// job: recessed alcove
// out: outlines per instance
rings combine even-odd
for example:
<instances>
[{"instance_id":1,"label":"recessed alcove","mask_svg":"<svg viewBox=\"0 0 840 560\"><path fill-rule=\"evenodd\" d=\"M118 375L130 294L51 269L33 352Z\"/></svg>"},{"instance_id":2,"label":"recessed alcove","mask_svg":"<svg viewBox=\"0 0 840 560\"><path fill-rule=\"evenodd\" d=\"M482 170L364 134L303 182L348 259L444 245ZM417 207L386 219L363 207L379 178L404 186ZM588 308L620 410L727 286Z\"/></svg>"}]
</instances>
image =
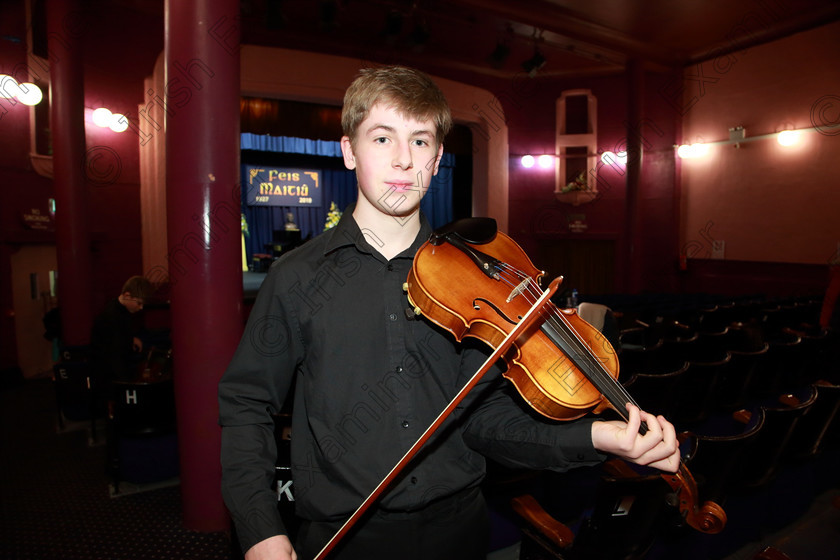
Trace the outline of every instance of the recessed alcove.
<instances>
[{"instance_id":1,"label":"recessed alcove","mask_svg":"<svg viewBox=\"0 0 840 560\"><path fill-rule=\"evenodd\" d=\"M590 202L597 197L597 99L588 88L563 91L556 103L556 133L555 150L556 154L555 195L557 201L575 206Z\"/></svg>"}]
</instances>

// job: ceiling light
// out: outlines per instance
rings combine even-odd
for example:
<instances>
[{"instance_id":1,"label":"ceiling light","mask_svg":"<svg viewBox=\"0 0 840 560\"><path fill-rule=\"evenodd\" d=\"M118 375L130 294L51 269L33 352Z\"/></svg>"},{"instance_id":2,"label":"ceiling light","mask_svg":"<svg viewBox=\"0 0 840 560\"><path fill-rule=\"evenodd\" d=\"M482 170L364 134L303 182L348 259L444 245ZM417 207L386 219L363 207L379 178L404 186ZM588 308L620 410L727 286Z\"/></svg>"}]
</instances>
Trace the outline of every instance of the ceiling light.
<instances>
[{"instance_id":1,"label":"ceiling light","mask_svg":"<svg viewBox=\"0 0 840 560\"><path fill-rule=\"evenodd\" d=\"M338 7L335 0L322 0L319 7L321 28L330 30L336 28L337 26Z\"/></svg>"},{"instance_id":2,"label":"ceiling light","mask_svg":"<svg viewBox=\"0 0 840 560\"><path fill-rule=\"evenodd\" d=\"M403 20L403 14L396 10L392 10L386 15L385 22L385 36L388 38L395 38L402 32Z\"/></svg>"},{"instance_id":3,"label":"ceiling light","mask_svg":"<svg viewBox=\"0 0 840 560\"><path fill-rule=\"evenodd\" d=\"M422 22L416 22L411 32L410 37L412 43L413 43L415 50L422 49L427 43L431 36L430 31L426 23L421 21Z\"/></svg>"}]
</instances>

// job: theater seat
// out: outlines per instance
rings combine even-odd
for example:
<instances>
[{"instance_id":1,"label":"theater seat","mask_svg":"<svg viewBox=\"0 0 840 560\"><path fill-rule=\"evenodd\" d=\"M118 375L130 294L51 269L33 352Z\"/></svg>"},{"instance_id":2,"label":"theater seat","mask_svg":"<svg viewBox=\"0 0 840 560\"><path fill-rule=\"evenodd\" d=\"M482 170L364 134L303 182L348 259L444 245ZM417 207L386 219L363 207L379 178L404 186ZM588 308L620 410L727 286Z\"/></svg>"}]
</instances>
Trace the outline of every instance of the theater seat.
<instances>
[{"instance_id":1,"label":"theater seat","mask_svg":"<svg viewBox=\"0 0 840 560\"><path fill-rule=\"evenodd\" d=\"M677 510L668 499L672 488L657 474L641 475L635 472L628 476L626 468L613 469L609 463L598 481L593 508L588 511L576 530L552 517L538 500L529 493L512 498L511 507L519 515L524 537L528 542L542 550L540 557L582 560L598 560L609 558L630 560L645 558L661 531L680 520Z\"/></svg>"},{"instance_id":2,"label":"theater seat","mask_svg":"<svg viewBox=\"0 0 840 560\"><path fill-rule=\"evenodd\" d=\"M90 431L90 438L92 442L97 442L97 420L105 417L105 410L97 396L97 386L91 375L89 364L85 361L62 361L53 365L53 380L55 389L57 412L57 419L59 430L65 430L69 422L84 422Z\"/></svg>"},{"instance_id":3,"label":"theater seat","mask_svg":"<svg viewBox=\"0 0 840 560\"><path fill-rule=\"evenodd\" d=\"M723 359L709 362L689 361L687 370L683 375L675 398L676 402L673 418L673 423L680 429L684 429L704 421L714 410L715 400L720 379L724 378L732 356L727 353Z\"/></svg>"},{"instance_id":4,"label":"theater seat","mask_svg":"<svg viewBox=\"0 0 840 560\"><path fill-rule=\"evenodd\" d=\"M764 405L759 409L764 415L764 426L740 465L738 485L741 489L750 491L765 485L774 479L791 444L799 421L806 414L816 401L818 392L812 387L805 398L792 401L783 397L781 403Z\"/></svg>"},{"instance_id":5,"label":"theater seat","mask_svg":"<svg viewBox=\"0 0 840 560\"><path fill-rule=\"evenodd\" d=\"M653 414L661 414L671 421L678 403L675 397L685 374L688 370L689 362L684 362L681 367L672 371L652 374L638 373L632 376L624 385L626 389L642 409Z\"/></svg>"},{"instance_id":6,"label":"theater seat","mask_svg":"<svg viewBox=\"0 0 840 560\"><path fill-rule=\"evenodd\" d=\"M702 433L686 432L680 435L686 448L683 454L683 458L694 477L700 494L701 501L711 501L721 504L725 503L729 494L741 480L740 470L747 454L751 451L752 447L764 428L764 412L760 408L758 413L752 416L747 425L732 421L725 427L718 427L718 433Z\"/></svg>"},{"instance_id":7,"label":"theater seat","mask_svg":"<svg viewBox=\"0 0 840 560\"><path fill-rule=\"evenodd\" d=\"M173 381L169 380L145 383L129 382L114 382L109 414L108 437L108 460L110 473L113 481L114 494L119 494L121 481L142 484L162 481L178 476L179 469L174 392Z\"/></svg>"},{"instance_id":8,"label":"theater seat","mask_svg":"<svg viewBox=\"0 0 840 560\"><path fill-rule=\"evenodd\" d=\"M815 401L799 419L794 429L786 455L787 459L794 461L810 460L819 456L827 442L831 442L840 424L840 386L823 381L819 381L813 385L816 395Z\"/></svg>"}]
</instances>

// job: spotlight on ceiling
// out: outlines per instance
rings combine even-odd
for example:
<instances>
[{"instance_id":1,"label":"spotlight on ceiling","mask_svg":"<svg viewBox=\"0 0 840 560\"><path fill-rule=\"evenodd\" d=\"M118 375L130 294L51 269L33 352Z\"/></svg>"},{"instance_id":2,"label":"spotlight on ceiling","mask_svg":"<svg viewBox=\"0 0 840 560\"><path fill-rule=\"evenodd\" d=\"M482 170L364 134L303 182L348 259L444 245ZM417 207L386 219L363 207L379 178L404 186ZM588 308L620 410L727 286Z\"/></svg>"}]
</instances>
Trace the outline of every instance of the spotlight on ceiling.
<instances>
[{"instance_id":1,"label":"spotlight on ceiling","mask_svg":"<svg viewBox=\"0 0 840 560\"><path fill-rule=\"evenodd\" d=\"M431 36L431 34L427 24L423 21L419 21L414 24L409 37L412 44L412 49L416 52L422 52L427 44Z\"/></svg>"},{"instance_id":2,"label":"spotlight on ceiling","mask_svg":"<svg viewBox=\"0 0 840 560\"><path fill-rule=\"evenodd\" d=\"M498 69L502 67L510 54L510 49L508 45L502 42L497 43L495 48L488 58L488 63L494 68Z\"/></svg>"},{"instance_id":3,"label":"spotlight on ceiling","mask_svg":"<svg viewBox=\"0 0 840 560\"><path fill-rule=\"evenodd\" d=\"M338 6L335 0L321 0L319 7L319 17L321 30L332 30L338 27Z\"/></svg>"},{"instance_id":4,"label":"spotlight on ceiling","mask_svg":"<svg viewBox=\"0 0 840 560\"><path fill-rule=\"evenodd\" d=\"M401 34L403 26L403 17L402 13L396 10L391 10L386 15L384 33L385 37L391 39L395 38Z\"/></svg>"},{"instance_id":5,"label":"spotlight on ceiling","mask_svg":"<svg viewBox=\"0 0 840 560\"><path fill-rule=\"evenodd\" d=\"M529 59L522 63L522 67L529 76L533 78L537 73L545 64L546 60L540 51L535 49L534 55Z\"/></svg>"}]
</instances>

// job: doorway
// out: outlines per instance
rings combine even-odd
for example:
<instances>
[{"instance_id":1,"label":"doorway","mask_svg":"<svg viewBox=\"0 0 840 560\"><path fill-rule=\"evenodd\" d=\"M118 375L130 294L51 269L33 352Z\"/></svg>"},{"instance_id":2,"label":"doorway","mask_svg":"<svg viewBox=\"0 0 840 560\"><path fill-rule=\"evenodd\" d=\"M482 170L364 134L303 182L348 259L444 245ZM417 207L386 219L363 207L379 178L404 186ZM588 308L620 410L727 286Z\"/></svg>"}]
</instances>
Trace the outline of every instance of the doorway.
<instances>
[{"instance_id":1,"label":"doorway","mask_svg":"<svg viewBox=\"0 0 840 560\"><path fill-rule=\"evenodd\" d=\"M22 245L19 250L11 255L12 286L18 361L24 377L28 379L51 375L53 362L53 343L44 337L45 329L43 319L45 314L56 305L56 273L57 267L56 250L54 245Z\"/></svg>"}]
</instances>

